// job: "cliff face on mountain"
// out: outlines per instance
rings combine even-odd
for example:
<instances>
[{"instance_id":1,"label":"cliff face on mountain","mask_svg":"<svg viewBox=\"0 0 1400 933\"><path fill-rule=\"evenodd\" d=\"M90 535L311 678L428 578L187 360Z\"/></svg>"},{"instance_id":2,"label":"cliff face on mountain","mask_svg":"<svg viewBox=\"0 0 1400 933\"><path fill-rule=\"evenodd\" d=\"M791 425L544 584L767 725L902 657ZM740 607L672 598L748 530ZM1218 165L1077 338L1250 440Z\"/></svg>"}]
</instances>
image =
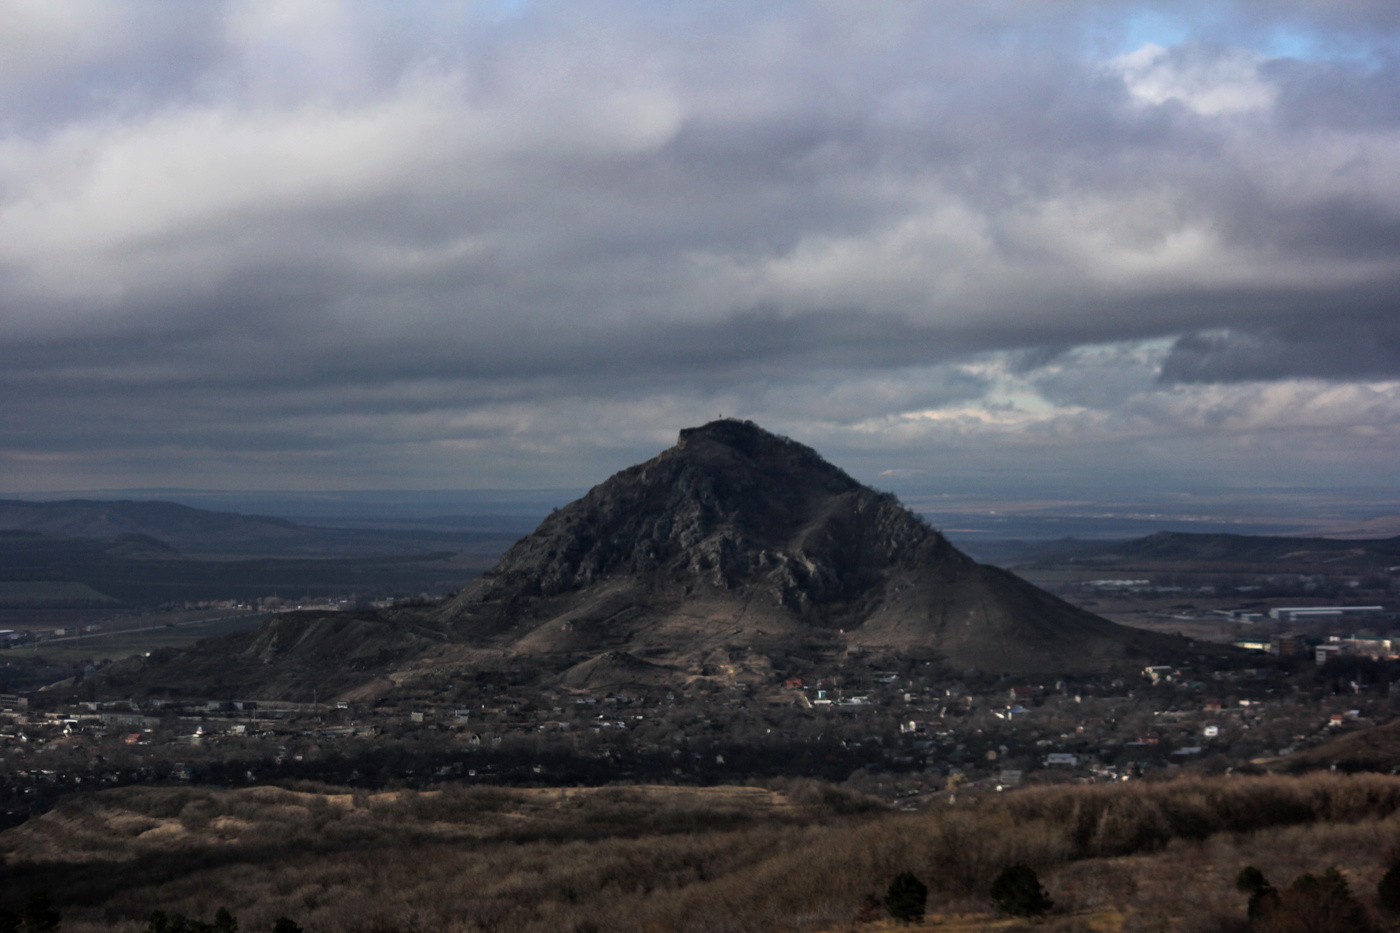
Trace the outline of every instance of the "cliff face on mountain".
<instances>
[{"instance_id":1,"label":"cliff face on mountain","mask_svg":"<svg viewBox=\"0 0 1400 933\"><path fill-rule=\"evenodd\" d=\"M751 667L776 650L803 650L816 654L853 648L914 651L954 666L1009 672L1095 670L1165 649L1158 639L1078 610L1004 571L976 564L891 496L863 486L810 449L745 422L721 421L682 431L676 446L614 476L556 513L507 552L495 568L442 605L435 615L456 637L525 653L591 655L620 650L691 673L714 666L708 659L739 649Z\"/></svg>"}]
</instances>

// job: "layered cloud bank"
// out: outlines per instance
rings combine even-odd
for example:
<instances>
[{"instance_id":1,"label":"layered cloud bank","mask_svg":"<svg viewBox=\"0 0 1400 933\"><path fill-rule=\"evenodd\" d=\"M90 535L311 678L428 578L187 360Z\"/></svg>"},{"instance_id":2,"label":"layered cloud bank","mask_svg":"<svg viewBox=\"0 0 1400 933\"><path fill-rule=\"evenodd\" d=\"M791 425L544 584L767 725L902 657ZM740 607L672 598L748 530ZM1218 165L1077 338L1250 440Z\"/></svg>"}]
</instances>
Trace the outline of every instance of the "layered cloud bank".
<instances>
[{"instance_id":1,"label":"layered cloud bank","mask_svg":"<svg viewBox=\"0 0 1400 933\"><path fill-rule=\"evenodd\" d=\"M723 414L750 417L819 447L867 478L889 471L1052 470L1067 474L1190 475L1195 483L1395 484L1400 413L1400 15L1392 2L1110 3L424 3L35 3L8 5L0 52L0 465L11 491L168 485L241 488L577 486L671 442L675 429Z\"/></svg>"}]
</instances>

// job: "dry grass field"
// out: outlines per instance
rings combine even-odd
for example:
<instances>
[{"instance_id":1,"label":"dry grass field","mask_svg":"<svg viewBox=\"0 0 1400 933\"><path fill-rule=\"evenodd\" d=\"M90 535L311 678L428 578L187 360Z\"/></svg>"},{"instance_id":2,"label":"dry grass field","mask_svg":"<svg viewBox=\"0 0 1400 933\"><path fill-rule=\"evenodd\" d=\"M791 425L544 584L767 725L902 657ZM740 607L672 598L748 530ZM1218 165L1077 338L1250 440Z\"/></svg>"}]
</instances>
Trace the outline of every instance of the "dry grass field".
<instances>
[{"instance_id":1,"label":"dry grass field","mask_svg":"<svg viewBox=\"0 0 1400 933\"><path fill-rule=\"evenodd\" d=\"M368 794L325 788L128 788L79 797L0 836L10 899L44 888L63 912L63 933L140 930L153 908L208 921L221 905L233 911L245 933L269 930L275 917L290 916L310 933L389 933L393 931L501 931L505 933L659 933L697 931L1005 930L1224 933L1249 929L1235 880L1242 866L1255 865L1281 889L1299 875L1338 868L1375 928L1392 930L1376 909L1376 883L1400 850L1400 779L1376 775L1186 779L1161 783L1045 788L959 800L917 813L890 813L835 787L796 781L780 787L533 789L452 788L439 791ZM999 916L988 897L990 882L1002 866L1018 862L1033 866L1056 905L1034 922ZM931 890L924 924L901 926L868 909L869 901L902 871L914 872Z\"/></svg>"}]
</instances>

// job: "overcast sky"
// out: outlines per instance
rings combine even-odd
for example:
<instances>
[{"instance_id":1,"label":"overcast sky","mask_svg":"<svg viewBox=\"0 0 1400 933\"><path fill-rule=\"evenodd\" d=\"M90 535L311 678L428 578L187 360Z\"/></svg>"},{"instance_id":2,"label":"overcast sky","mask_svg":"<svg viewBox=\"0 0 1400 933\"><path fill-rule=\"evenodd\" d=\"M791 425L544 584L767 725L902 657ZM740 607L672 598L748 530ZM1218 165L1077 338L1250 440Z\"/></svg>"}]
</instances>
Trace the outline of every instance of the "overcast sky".
<instances>
[{"instance_id":1,"label":"overcast sky","mask_svg":"<svg viewBox=\"0 0 1400 933\"><path fill-rule=\"evenodd\" d=\"M673 443L677 430L724 415L745 417L811 445L867 482L949 484L990 477L1013 492L1031 476L1058 476L1086 494L1138 484L1223 489L1292 485L1396 487L1400 476L1400 4L1392 0L819 2L387 2L0 0L0 492L158 487L268 490L586 486Z\"/></svg>"}]
</instances>

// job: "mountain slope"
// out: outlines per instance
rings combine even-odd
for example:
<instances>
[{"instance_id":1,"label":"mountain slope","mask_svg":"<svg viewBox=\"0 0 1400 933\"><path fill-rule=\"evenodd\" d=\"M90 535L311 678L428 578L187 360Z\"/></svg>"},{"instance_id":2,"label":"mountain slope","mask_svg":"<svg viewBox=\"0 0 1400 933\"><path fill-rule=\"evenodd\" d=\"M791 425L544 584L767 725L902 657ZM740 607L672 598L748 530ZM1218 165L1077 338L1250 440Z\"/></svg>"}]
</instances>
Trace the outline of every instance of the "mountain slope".
<instances>
[{"instance_id":1,"label":"mountain slope","mask_svg":"<svg viewBox=\"0 0 1400 933\"><path fill-rule=\"evenodd\" d=\"M388 675L402 665L414 662L439 648L442 638L436 631L373 613L349 612L326 613L294 612L272 617L258 629L206 640L187 650L160 649L147 658L132 657L112 664L97 679L107 695L150 695L179 698L202 697L305 700L346 695L372 687L390 685Z\"/></svg>"},{"instance_id":2,"label":"mountain slope","mask_svg":"<svg viewBox=\"0 0 1400 933\"><path fill-rule=\"evenodd\" d=\"M556 513L507 552L497 566L444 604L436 616L461 638L528 654L592 654L616 649L694 669L723 646L738 645L761 654L799 643L816 652L854 648L887 649L932 655L952 666L1011 672L1067 672L1098 670L1123 660L1174 650L1176 645L1076 609L1004 571L976 564L889 495L866 488L801 444L770 434L748 422L721 421L683 431L676 446L645 463L626 469Z\"/></svg>"}]
</instances>

